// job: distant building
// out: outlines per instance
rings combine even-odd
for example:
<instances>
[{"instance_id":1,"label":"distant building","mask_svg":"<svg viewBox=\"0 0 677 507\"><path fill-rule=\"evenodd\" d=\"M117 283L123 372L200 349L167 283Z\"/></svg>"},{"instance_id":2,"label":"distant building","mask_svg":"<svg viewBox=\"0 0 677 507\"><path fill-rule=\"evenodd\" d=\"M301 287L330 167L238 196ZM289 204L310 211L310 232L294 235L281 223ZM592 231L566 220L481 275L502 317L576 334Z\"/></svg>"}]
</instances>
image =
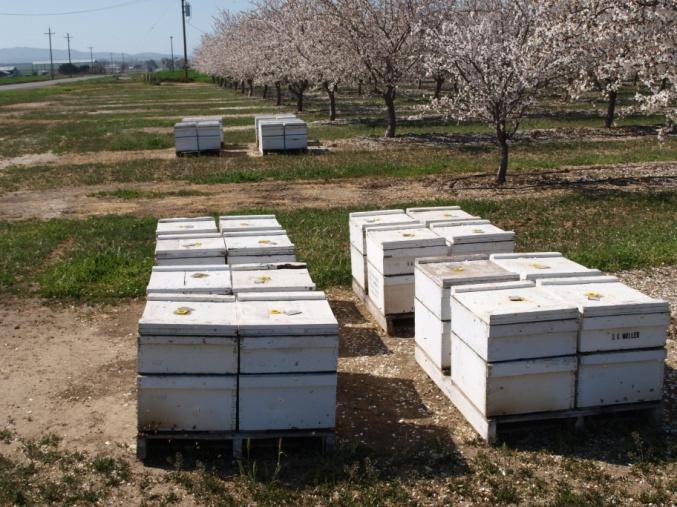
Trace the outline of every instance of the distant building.
<instances>
[{"instance_id":1,"label":"distant building","mask_svg":"<svg viewBox=\"0 0 677 507\"><path fill-rule=\"evenodd\" d=\"M46 71L46 72L50 72L50 61L48 60L46 61L36 61L32 62L33 72L39 74ZM84 59L78 60L73 58L70 62L71 63L76 66L91 66L92 61L88 59ZM67 59L63 60L53 60L54 69L56 72L60 65L66 64L70 63Z\"/></svg>"},{"instance_id":2,"label":"distant building","mask_svg":"<svg viewBox=\"0 0 677 507\"><path fill-rule=\"evenodd\" d=\"M0 76L2 77L13 76L17 76L20 74L19 69L15 66L0 66Z\"/></svg>"}]
</instances>

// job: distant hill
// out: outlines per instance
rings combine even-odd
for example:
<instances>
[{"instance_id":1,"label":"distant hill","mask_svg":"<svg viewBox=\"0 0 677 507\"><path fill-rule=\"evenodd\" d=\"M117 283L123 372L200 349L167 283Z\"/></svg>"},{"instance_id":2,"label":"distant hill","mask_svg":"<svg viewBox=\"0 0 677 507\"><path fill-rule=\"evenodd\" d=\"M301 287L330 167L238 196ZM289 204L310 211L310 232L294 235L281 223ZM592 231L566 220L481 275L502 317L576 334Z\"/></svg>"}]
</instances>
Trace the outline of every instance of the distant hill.
<instances>
[{"instance_id":1,"label":"distant hill","mask_svg":"<svg viewBox=\"0 0 677 507\"><path fill-rule=\"evenodd\" d=\"M13 48L0 48L0 64L5 64L30 63L36 61L44 61L49 60L49 48L44 48L15 47ZM149 52L142 53L130 54L124 53L125 60L143 60L169 58L170 54L165 54ZM90 56L89 51L80 51L72 48L71 53L71 58L78 60L89 60ZM53 56L55 60L64 60L68 58L68 51L65 49L53 49ZM99 52L95 51L93 54L95 59L104 60L110 60L110 52ZM112 57L117 61L121 60L121 53L115 51Z\"/></svg>"}]
</instances>

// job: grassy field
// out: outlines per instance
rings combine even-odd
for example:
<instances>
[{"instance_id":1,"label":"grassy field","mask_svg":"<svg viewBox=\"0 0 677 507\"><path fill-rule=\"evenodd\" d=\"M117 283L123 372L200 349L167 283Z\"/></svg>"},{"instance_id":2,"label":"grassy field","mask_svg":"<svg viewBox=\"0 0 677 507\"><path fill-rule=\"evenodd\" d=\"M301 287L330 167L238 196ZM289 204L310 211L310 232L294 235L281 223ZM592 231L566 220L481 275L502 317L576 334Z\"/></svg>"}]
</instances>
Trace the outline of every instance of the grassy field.
<instances>
[{"instance_id":1,"label":"grassy field","mask_svg":"<svg viewBox=\"0 0 677 507\"><path fill-rule=\"evenodd\" d=\"M494 446L484 444L414 362L412 341L383 334L364 316L350 290L348 213L364 209L456 204L517 234L518 251L557 251L585 265L631 279L673 301L677 260L677 138L656 139L663 116L625 115L613 129L602 129L605 106L592 94L572 103L549 95L523 124L523 131L512 143L508 185L500 189L480 178L494 171L498 158L489 127L481 124L448 122L420 111L432 89L404 88L397 99L400 128L394 141L381 139L384 127L382 99L343 88L338 98L339 121L326 123L326 99L317 91L309 92L304 113L314 145L308 154L254 156L252 127L255 114L293 110L288 95L282 108L263 98L215 87L207 77L193 74L188 84L180 71L158 74L154 83L124 76L0 93L0 200L0 260L0 331L0 380L0 505L344 505L675 505L677 501L675 418L677 414L675 324L669 332L664 421L654 428L643 417L593 419L580 434L565 422L515 433ZM159 450L146 467L132 457L135 433L136 326L153 260L156 222L168 208L175 214L276 213L320 289L327 290L341 326L338 407L338 451L324 456L312 445L273 447L232 462L226 449L176 444ZM174 158L172 125L185 115L224 115L226 146L221 157ZM620 107L628 106L633 90L621 93ZM371 194L388 196L387 202L363 201ZM316 193L326 202L305 201Z\"/></svg>"},{"instance_id":2,"label":"grassy field","mask_svg":"<svg viewBox=\"0 0 677 507\"><path fill-rule=\"evenodd\" d=\"M559 251L577 261L594 268L609 271L677 264L677 192L664 192L645 195L619 192L591 197L580 195L538 200L520 199L498 201L476 200L401 203L394 207L459 204L470 213L485 217L505 229L517 231L518 247L520 251ZM144 295L153 258L155 219L124 216L103 216L81 221L58 219L41 222L0 222L0 289L11 293L36 294L52 298L116 298L135 297ZM351 284L347 221L348 213L361 208L334 208L319 210L300 209L290 211L277 211L273 209L241 210L233 213L275 213L297 246L299 258L307 261L314 279L322 289ZM135 198L136 194L122 191L123 198ZM42 268L35 271L36 262Z\"/></svg>"}]
</instances>

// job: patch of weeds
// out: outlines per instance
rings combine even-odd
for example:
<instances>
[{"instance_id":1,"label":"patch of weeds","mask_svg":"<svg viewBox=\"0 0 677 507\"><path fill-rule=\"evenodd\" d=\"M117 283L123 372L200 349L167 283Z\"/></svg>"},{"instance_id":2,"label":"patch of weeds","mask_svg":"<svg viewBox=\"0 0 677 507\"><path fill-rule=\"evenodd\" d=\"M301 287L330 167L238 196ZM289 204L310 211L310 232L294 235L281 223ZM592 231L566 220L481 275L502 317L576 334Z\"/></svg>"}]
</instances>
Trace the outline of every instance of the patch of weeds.
<instances>
[{"instance_id":1,"label":"patch of weeds","mask_svg":"<svg viewBox=\"0 0 677 507\"><path fill-rule=\"evenodd\" d=\"M585 505L586 506L601 507L605 505L605 502L603 496L595 491L586 491L579 493L572 490L570 486L564 483L560 482L557 487L556 494L552 504L553 507L576 507Z\"/></svg>"},{"instance_id":2,"label":"patch of weeds","mask_svg":"<svg viewBox=\"0 0 677 507\"><path fill-rule=\"evenodd\" d=\"M122 460L117 458L106 456L96 456L92 462L92 469L99 474L101 474L104 478L106 485L111 486L117 486L124 482L129 482L131 475L131 470L128 462Z\"/></svg>"},{"instance_id":3,"label":"patch of weeds","mask_svg":"<svg viewBox=\"0 0 677 507\"><path fill-rule=\"evenodd\" d=\"M14 432L11 430L7 428L2 428L4 429L0 429L0 442L7 444L11 443L14 437Z\"/></svg>"},{"instance_id":4,"label":"patch of weeds","mask_svg":"<svg viewBox=\"0 0 677 507\"><path fill-rule=\"evenodd\" d=\"M29 459L48 464L54 463L62 457L62 453L58 449L58 445L61 439L55 434L50 433L37 440L26 439L22 440L24 451Z\"/></svg>"}]
</instances>

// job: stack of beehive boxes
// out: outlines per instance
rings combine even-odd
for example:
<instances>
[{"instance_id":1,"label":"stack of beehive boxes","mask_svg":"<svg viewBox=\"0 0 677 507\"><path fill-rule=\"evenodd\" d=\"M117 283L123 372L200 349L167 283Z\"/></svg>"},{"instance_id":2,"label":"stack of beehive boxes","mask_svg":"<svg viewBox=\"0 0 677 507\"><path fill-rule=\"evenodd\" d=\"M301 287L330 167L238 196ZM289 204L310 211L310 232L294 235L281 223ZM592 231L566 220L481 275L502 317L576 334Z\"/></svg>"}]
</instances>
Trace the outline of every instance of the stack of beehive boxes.
<instances>
[{"instance_id":1,"label":"stack of beehive boxes","mask_svg":"<svg viewBox=\"0 0 677 507\"><path fill-rule=\"evenodd\" d=\"M192 118L185 118L174 126L175 136L175 149L177 154L184 153L189 153L212 152L220 150L223 142L223 128L221 119L202 119L194 117Z\"/></svg>"},{"instance_id":2,"label":"stack of beehive boxes","mask_svg":"<svg viewBox=\"0 0 677 507\"><path fill-rule=\"evenodd\" d=\"M138 361L138 423L140 432L223 432L264 430L331 429L335 425L336 379L338 348L338 324L323 293L317 291L305 264L296 262L293 246L273 215L257 216L224 216L219 219L219 232L212 217L161 220L158 225L156 259L147 290L147 304L139 324ZM228 243L242 238L254 242L250 244ZM220 240L216 248L211 240ZM283 245L286 250L272 248Z\"/></svg>"},{"instance_id":3,"label":"stack of beehive boxes","mask_svg":"<svg viewBox=\"0 0 677 507\"><path fill-rule=\"evenodd\" d=\"M655 299L627 286L614 277L586 277L584 278L544 279L537 282L543 290L578 308L579 313L577 406L581 408L660 400L663 386L666 336L670 318L669 308L667 302Z\"/></svg>"},{"instance_id":4,"label":"stack of beehive boxes","mask_svg":"<svg viewBox=\"0 0 677 507\"><path fill-rule=\"evenodd\" d=\"M353 286L356 292L373 306L372 312L381 325L390 318L402 317L413 314L415 309L414 268L415 259L434 256L444 257L450 255L487 254L502 252L512 252L514 248L514 232L503 231L490 223L466 212L458 206L442 206L438 207L408 208L405 212L400 209L352 213L349 218Z\"/></svg>"},{"instance_id":5,"label":"stack of beehive boxes","mask_svg":"<svg viewBox=\"0 0 677 507\"><path fill-rule=\"evenodd\" d=\"M302 120L292 115L276 115L274 116L259 116L255 117L256 138L259 150L262 154L273 151L284 151L303 150L307 149L308 143L308 133L307 124Z\"/></svg>"}]
</instances>

